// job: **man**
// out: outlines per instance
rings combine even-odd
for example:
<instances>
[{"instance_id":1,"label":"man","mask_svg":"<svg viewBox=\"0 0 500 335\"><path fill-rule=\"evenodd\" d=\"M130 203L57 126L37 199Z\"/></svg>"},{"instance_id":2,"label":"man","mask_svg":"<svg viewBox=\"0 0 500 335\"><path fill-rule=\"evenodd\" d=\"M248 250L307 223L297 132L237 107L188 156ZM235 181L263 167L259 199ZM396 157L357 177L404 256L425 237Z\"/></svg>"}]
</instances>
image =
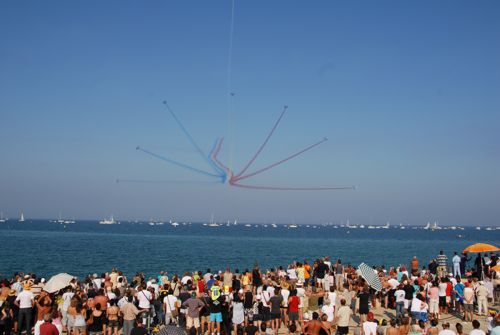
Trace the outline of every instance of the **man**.
<instances>
[{"instance_id":1,"label":"man","mask_svg":"<svg viewBox=\"0 0 500 335\"><path fill-rule=\"evenodd\" d=\"M463 252L460 258L461 258L460 263L460 271L464 276L466 272L466 270L467 262L471 260L471 258L468 258L466 252Z\"/></svg>"},{"instance_id":2,"label":"man","mask_svg":"<svg viewBox=\"0 0 500 335\"><path fill-rule=\"evenodd\" d=\"M52 318L50 314L45 314L43 318L44 319L44 323L40 325L40 335L59 335L59 332L56 326L52 324Z\"/></svg>"},{"instance_id":3,"label":"man","mask_svg":"<svg viewBox=\"0 0 500 335\"><path fill-rule=\"evenodd\" d=\"M474 292L472 288L470 287L470 283L466 281L465 286L465 287L463 291L464 303L464 321L471 321L473 320L474 302Z\"/></svg>"},{"instance_id":4,"label":"man","mask_svg":"<svg viewBox=\"0 0 500 335\"><path fill-rule=\"evenodd\" d=\"M436 259L437 261L437 274L439 278L442 278L446 276L448 272L447 269L447 256L445 255L443 250L442 249Z\"/></svg>"},{"instance_id":5,"label":"man","mask_svg":"<svg viewBox=\"0 0 500 335\"><path fill-rule=\"evenodd\" d=\"M131 335L131 332L134 326L134 322L137 316L140 312L137 308L133 303L133 296L131 295L127 297L127 302L121 307L121 311L123 316L123 335Z\"/></svg>"},{"instance_id":6,"label":"man","mask_svg":"<svg viewBox=\"0 0 500 335\"><path fill-rule=\"evenodd\" d=\"M352 311L350 307L346 306L346 300L342 298L340 302L342 306L338 309L337 314L335 321L337 325L337 331L338 335L347 335L349 332L349 323L352 313Z\"/></svg>"},{"instance_id":7,"label":"man","mask_svg":"<svg viewBox=\"0 0 500 335\"><path fill-rule=\"evenodd\" d=\"M200 299L196 297L196 293L192 291L191 297L182 303L182 307L187 308L186 321L186 328L188 332L194 326L197 331L200 327L200 311L205 305Z\"/></svg>"},{"instance_id":8,"label":"man","mask_svg":"<svg viewBox=\"0 0 500 335\"><path fill-rule=\"evenodd\" d=\"M480 328L480 322L477 320L473 320L472 323L473 329L474 330L470 331L469 335L486 335L486 333L482 330Z\"/></svg>"},{"instance_id":9,"label":"man","mask_svg":"<svg viewBox=\"0 0 500 335\"><path fill-rule=\"evenodd\" d=\"M442 329L438 334L439 335L457 335L453 331L448 328L450 328L450 324L447 322L446 322L442 324L443 331Z\"/></svg>"},{"instance_id":10,"label":"man","mask_svg":"<svg viewBox=\"0 0 500 335\"><path fill-rule=\"evenodd\" d=\"M269 300L271 307L270 311L272 323L271 325L273 330L274 330L276 335L278 334L279 329L281 321L281 305L283 301L283 297L280 293L279 289L277 288L275 289L274 290L274 294Z\"/></svg>"},{"instance_id":11,"label":"man","mask_svg":"<svg viewBox=\"0 0 500 335\"><path fill-rule=\"evenodd\" d=\"M488 302L487 298L488 294L488 291L483 281L479 281L479 284L476 289L476 294L478 309L478 315L482 315L487 316L488 312ZM484 315L483 313L484 310Z\"/></svg>"},{"instance_id":12,"label":"man","mask_svg":"<svg viewBox=\"0 0 500 335\"><path fill-rule=\"evenodd\" d=\"M146 329L145 330L144 325L141 318L137 318L136 323L134 328L132 328L130 335L147 335L148 333Z\"/></svg>"},{"instance_id":13,"label":"man","mask_svg":"<svg viewBox=\"0 0 500 335\"><path fill-rule=\"evenodd\" d=\"M34 296L30 289L30 284L24 284L24 290L19 294L15 300L15 305L19 307L18 326L18 335L21 335L23 328L23 323L25 323L25 327L27 335L31 335L32 321L33 316Z\"/></svg>"},{"instance_id":14,"label":"man","mask_svg":"<svg viewBox=\"0 0 500 335\"><path fill-rule=\"evenodd\" d=\"M456 251L455 253L454 251L454 257L452 258L453 268L453 276L462 276L462 273L460 268L461 258Z\"/></svg>"},{"instance_id":15,"label":"man","mask_svg":"<svg viewBox=\"0 0 500 335\"><path fill-rule=\"evenodd\" d=\"M477 277L480 279L478 280L483 280L484 278L484 260L480 252L478 254L475 260L475 266Z\"/></svg>"},{"instance_id":16,"label":"man","mask_svg":"<svg viewBox=\"0 0 500 335\"><path fill-rule=\"evenodd\" d=\"M304 328L304 334L307 335L318 335L320 334L320 330L323 329L324 333L329 334L329 331L323 324L319 319L319 315L317 312L313 312L312 316L312 320L309 321Z\"/></svg>"},{"instance_id":17,"label":"man","mask_svg":"<svg viewBox=\"0 0 500 335\"><path fill-rule=\"evenodd\" d=\"M405 300L405 296L406 294L403 288L403 284L400 284L398 288L394 293L395 297L396 305L396 318L401 318L404 314Z\"/></svg>"},{"instance_id":18,"label":"man","mask_svg":"<svg viewBox=\"0 0 500 335\"><path fill-rule=\"evenodd\" d=\"M210 320L210 334L214 334L216 328L217 331L217 335L220 335L220 331L222 319L222 306L225 302L225 298L221 295L221 289L217 281L211 286L211 299L209 300Z\"/></svg>"},{"instance_id":19,"label":"man","mask_svg":"<svg viewBox=\"0 0 500 335\"><path fill-rule=\"evenodd\" d=\"M344 271L345 273L344 267L342 264L341 259L338 259L336 264L335 267L335 284L337 288L343 289L344 275Z\"/></svg>"}]
</instances>

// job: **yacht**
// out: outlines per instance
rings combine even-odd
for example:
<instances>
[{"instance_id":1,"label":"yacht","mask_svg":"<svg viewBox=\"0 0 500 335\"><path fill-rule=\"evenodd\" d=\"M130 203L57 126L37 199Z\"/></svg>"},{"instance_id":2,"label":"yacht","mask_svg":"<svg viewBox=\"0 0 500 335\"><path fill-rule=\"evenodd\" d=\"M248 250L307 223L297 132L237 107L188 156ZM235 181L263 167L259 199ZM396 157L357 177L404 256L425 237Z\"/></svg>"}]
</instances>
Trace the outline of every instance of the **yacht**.
<instances>
[{"instance_id":1,"label":"yacht","mask_svg":"<svg viewBox=\"0 0 500 335\"><path fill-rule=\"evenodd\" d=\"M111 215L110 220L106 219L99 221L99 224L106 225L118 224L117 223L117 221L115 221L113 215Z\"/></svg>"},{"instance_id":2,"label":"yacht","mask_svg":"<svg viewBox=\"0 0 500 335\"><path fill-rule=\"evenodd\" d=\"M292 228L293 229L298 228L298 226L296 224L292 224L288 226L288 228Z\"/></svg>"}]
</instances>

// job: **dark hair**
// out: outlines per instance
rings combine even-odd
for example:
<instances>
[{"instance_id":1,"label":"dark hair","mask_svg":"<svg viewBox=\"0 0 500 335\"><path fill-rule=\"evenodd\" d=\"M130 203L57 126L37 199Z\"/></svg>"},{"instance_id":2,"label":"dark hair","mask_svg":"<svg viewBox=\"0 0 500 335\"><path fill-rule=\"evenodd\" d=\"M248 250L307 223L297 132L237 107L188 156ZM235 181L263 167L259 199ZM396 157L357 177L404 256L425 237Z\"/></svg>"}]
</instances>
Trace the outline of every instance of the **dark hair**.
<instances>
[{"instance_id":1,"label":"dark hair","mask_svg":"<svg viewBox=\"0 0 500 335\"><path fill-rule=\"evenodd\" d=\"M438 324L438 320L436 319L432 319L431 322L431 326L436 327Z\"/></svg>"},{"instance_id":2,"label":"dark hair","mask_svg":"<svg viewBox=\"0 0 500 335\"><path fill-rule=\"evenodd\" d=\"M473 320L472 323L472 325L474 329L478 329L480 326L480 322L477 320Z\"/></svg>"},{"instance_id":3,"label":"dark hair","mask_svg":"<svg viewBox=\"0 0 500 335\"><path fill-rule=\"evenodd\" d=\"M459 334L463 333L463 327L461 323L457 323L455 327L456 327L457 333L459 333Z\"/></svg>"}]
</instances>

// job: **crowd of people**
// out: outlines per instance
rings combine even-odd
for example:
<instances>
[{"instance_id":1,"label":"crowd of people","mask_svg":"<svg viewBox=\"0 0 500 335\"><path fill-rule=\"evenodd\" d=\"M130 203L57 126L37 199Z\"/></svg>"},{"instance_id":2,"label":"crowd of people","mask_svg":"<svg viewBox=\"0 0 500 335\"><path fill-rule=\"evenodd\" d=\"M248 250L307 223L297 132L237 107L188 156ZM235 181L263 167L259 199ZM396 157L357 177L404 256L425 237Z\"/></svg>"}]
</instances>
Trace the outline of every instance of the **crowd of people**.
<instances>
[{"instance_id":1,"label":"crowd of people","mask_svg":"<svg viewBox=\"0 0 500 335\"><path fill-rule=\"evenodd\" d=\"M332 263L327 256L313 261L294 262L288 266L262 271L256 266L250 270L200 271L169 277L165 271L153 277L147 277L140 273L128 278L118 269L99 275L95 274L81 280L74 278L63 288L56 292L44 291L45 279L32 274L15 273L11 278L2 278L0 296L0 334L35 335L141 335L161 331L164 335L197 334L246 334L250 335L272 333L342 335L346 334L377 335L462 335L464 326L471 322L470 335L500 334L500 313L490 310L490 306L498 305L500 298L500 275L491 268L500 263L497 254L478 256L473 267L467 267L468 255L455 253L450 267L446 256L442 251L429 265L421 267L416 256L411 260L408 268L404 265L387 269L383 266L374 268L383 289L376 290L371 282L366 281L359 270L338 260ZM463 323L455 323L454 331L448 321L450 313L460 319ZM376 321L374 310L381 307L386 313Z\"/></svg>"}]
</instances>

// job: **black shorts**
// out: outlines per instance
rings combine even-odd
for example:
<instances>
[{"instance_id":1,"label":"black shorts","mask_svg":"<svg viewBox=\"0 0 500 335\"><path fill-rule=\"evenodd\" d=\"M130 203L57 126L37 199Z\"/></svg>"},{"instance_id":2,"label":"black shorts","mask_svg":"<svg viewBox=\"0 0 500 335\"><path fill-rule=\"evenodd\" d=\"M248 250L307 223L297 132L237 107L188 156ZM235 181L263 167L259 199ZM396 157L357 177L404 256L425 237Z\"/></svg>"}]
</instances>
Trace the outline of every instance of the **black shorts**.
<instances>
[{"instance_id":1,"label":"black shorts","mask_svg":"<svg viewBox=\"0 0 500 335\"><path fill-rule=\"evenodd\" d=\"M446 300L446 296L439 296L439 306L442 307L446 307L447 305Z\"/></svg>"},{"instance_id":2,"label":"black shorts","mask_svg":"<svg viewBox=\"0 0 500 335\"><path fill-rule=\"evenodd\" d=\"M348 326L344 327L338 326L337 329L337 333L335 334L342 335L347 335L349 331L349 327Z\"/></svg>"},{"instance_id":3,"label":"black shorts","mask_svg":"<svg viewBox=\"0 0 500 335\"><path fill-rule=\"evenodd\" d=\"M270 319L270 308L268 308L264 307L262 310L262 319L260 320L265 321L269 321Z\"/></svg>"},{"instance_id":4,"label":"black shorts","mask_svg":"<svg viewBox=\"0 0 500 335\"><path fill-rule=\"evenodd\" d=\"M271 318L272 320L276 319L280 319L281 317L281 313L271 313Z\"/></svg>"}]
</instances>

